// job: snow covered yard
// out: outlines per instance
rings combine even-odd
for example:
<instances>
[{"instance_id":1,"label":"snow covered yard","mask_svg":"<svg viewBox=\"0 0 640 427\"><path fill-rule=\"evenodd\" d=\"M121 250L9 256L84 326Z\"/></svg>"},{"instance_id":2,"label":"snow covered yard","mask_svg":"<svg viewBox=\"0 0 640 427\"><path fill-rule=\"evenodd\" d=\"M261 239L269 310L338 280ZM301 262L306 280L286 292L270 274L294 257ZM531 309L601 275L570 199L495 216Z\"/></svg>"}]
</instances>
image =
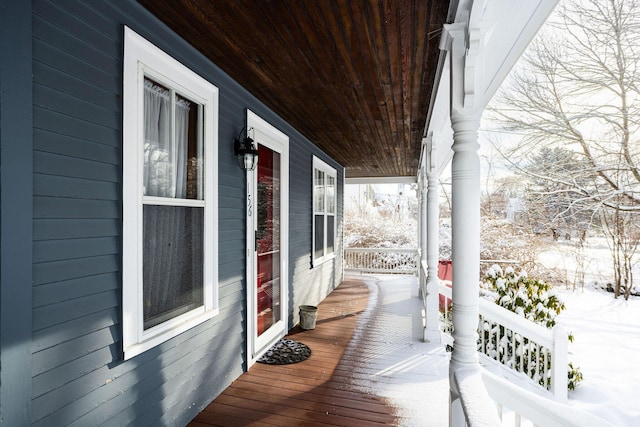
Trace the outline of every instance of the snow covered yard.
<instances>
[{"instance_id":1,"label":"snow covered yard","mask_svg":"<svg viewBox=\"0 0 640 427\"><path fill-rule=\"evenodd\" d=\"M591 285L582 290L560 292L566 304L566 309L556 320L575 336L575 341L569 345L569 360L582 371L584 379L573 392L568 393L570 404L585 411L601 417L618 426L640 426L640 370L637 365L640 358L640 297L631 297L627 302L621 297L614 299L613 294L597 289Z\"/></svg>"},{"instance_id":2,"label":"snow covered yard","mask_svg":"<svg viewBox=\"0 0 640 427\"><path fill-rule=\"evenodd\" d=\"M632 296L626 302L622 296L615 299L613 294L602 289L613 277L611 255L604 239L591 238L580 260L576 254L576 249L571 242L554 242L537 259L547 267L566 271L565 283L571 285L581 264L585 274L585 287L578 285L574 291L571 286L558 286L557 290L565 303L567 309L558 316L557 321L575 336L575 341L569 345L569 361L581 369L584 378L575 391L569 393L569 403L575 407L601 417L618 426L640 426L640 370L638 364L640 357L640 297ZM640 266L636 262L634 278L640 279Z\"/></svg>"}]
</instances>

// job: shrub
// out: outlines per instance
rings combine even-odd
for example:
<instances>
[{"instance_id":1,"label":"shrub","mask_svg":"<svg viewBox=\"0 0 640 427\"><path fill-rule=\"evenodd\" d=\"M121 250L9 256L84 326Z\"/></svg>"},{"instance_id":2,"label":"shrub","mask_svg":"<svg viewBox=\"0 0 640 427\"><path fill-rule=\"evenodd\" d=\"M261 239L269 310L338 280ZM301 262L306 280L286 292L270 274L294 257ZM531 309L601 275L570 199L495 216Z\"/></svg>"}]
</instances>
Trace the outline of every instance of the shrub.
<instances>
[{"instance_id":1,"label":"shrub","mask_svg":"<svg viewBox=\"0 0 640 427\"><path fill-rule=\"evenodd\" d=\"M556 318L565 308L564 303L560 300L555 291L548 283L537 279L528 277L524 271L517 275L511 267L502 270L499 266L495 265L488 269L481 290L481 296L494 301L497 304L533 322L550 329L556 325ZM550 386L550 373L545 377L538 377L536 366L542 366L545 362L544 352L541 353L537 345L510 331L501 330L499 336L503 338L496 344L495 324L485 321L481 332L484 336L485 348L480 350L494 356L498 356L504 360L512 360L513 350L515 341L515 363L533 379L538 379L539 384L546 388ZM582 379L582 373L569 362L568 387L572 391ZM551 360L547 356L546 361L546 372L550 372ZM569 341L573 342L573 336L569 334Z\"/></svg>"}]
</instances>

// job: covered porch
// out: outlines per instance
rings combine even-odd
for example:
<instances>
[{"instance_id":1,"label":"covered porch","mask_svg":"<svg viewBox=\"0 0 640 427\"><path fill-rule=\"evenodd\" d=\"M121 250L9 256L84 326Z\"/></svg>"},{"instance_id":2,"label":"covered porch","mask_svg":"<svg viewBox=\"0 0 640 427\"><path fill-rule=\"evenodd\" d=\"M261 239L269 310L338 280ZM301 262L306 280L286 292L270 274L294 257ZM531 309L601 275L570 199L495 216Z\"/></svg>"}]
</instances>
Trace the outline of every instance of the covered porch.
<instances>
[{"instance_id":1,"label":"covered porch","mask_svg":"<svg viewBox=\"0 0 640 427\"><path fill-rule=\"evenodd\" d=\"M215 422L217 409L233 407L228 402L247 402L230 416L266 424L269 417L300 413L291 424L326 421L303 417L309 414L329 416L337 406L323 406L327 395L311 392L341 377L345 388L379 397L398 379L400 398L388 404L396 418L415 401L417 409L404 422L397 418L392 423L407 425L429 421L429 425L495 425L499 422L493 407L498 395L514 404L535 401L533 396L516 397L507 382L488 382L479 365L477 350L479 238L480 234L480 178L478 130L484 108L555 5L557 0L540 0L521 5L503 1L399 2L397 7L383 8L380 2L352 9L344 2L331 9L317 9L309 4L290 10L277 9L274 2L234 8L230 2L222 9L200 9L192 11L193 22L186 25L167 7L148 1L142 3L282 116L344 167L345 182L356 179L410 179L420 187L420 279L413 281L406 299L417 307L394 314L380 324L393 326L370 334L374 321L385 315L382 290L360 317L354 340L350 341L333 368L305 373L304 378L321 377L306 390L292 389L290 396L281 396L270 388L234 395L234 384L195 420ZM438 220L437 180L451 160L452 182L453 304L453 350L450 357L441 349L437 302ZM418 364L427 371L408 374L410 349L425 348L418 357L437 358ZM264 381L282 393L296 368L285 368L281 374ZM534 411L540 425L551 425L544 416L545 403L534 402ZM253 365L235 384L245 384L245 379L271 368ZM373 411L366 410L349 421L335 419L335 424L351 424ZM323 329L295 335L311 339ZM331 344L334 333L316 346ZM388 303L389 308L403 305L400 300ZM427 390L437 391L438 397L427 396ZM273 424L289 424L274 417ZM309 400L300 399L301 393L314 398ZM421 389L406 392L413 384ZM437 377L429 370L437 366ZM335 373L352 372L353 377ZM256 31L235 31L247 27Z\"/></svg>"},{"instance_id":2,"label":"covered porch","mask_svg":"<svg viewBox=\"0 0 640 427\"><path fill-rule=\"evenodd\" d=\"M379 275L375 276L351 274L346 276L342 284L319 305L317 327L312 330L293 329L287 337L305 343L313 350L310 358L297 364L283 365L255 364L191 422L191 426L284 425L324 426L329 425L415 425L448 426L449 413L449 383L448 374L450 354L438 343L423 342L422 303L418 296L418 279L412 275Z\"/></svg>"}]
</instances>

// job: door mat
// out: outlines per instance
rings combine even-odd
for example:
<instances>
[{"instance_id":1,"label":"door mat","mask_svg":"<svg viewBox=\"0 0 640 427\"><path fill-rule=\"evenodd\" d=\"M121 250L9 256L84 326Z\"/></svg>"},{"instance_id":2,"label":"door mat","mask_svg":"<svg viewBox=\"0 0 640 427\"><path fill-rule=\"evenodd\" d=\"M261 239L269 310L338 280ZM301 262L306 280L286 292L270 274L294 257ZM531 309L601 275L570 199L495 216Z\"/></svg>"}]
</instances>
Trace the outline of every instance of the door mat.
<instances>
[{"instance_id":1,"label":"door mat","mask_svg":"<svg viewBox=\"0 0 640 427\"><path fill-rule=\"evenodd\" d=\"M311 349L306 345L294 340L282 338L257 360L257 362L266 364L279 365L297 363L307 359L311 354Z\"/></svg>"}]
</instances>

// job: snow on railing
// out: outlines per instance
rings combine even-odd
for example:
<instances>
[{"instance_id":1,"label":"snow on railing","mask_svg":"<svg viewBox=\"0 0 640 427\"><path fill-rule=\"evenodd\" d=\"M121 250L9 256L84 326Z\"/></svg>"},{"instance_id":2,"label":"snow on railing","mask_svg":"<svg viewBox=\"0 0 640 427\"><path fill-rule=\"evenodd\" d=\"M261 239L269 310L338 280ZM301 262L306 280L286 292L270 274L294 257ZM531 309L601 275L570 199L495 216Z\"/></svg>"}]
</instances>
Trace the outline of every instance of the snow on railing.
<instances>
[{"instance_id":1,"label":"snow on railing","mask_svg":"<svg viewBox=\"0 0 640 427\"><path fill-rule=\"evenodd\" d=\"M491 302L481 298L479 302L479 334L478 351L489 359L525 375L533 381L552 393L557 401L567 401L568 365L568 337L566 331L557 324L552 330L545 328ZM439 289L441 319L444 324L442 342L453 346L452 333L453 329L451 300L452 290L446 281L441 281Z\"/></svg>"},{"instance_id":2,"label":"snow on railing","mask_svg":"<svg viewBox=\"0 0 640 427\"><path fill-rule=\"evenodd\" d=\"M344 248L344 270L358 271L368 273L417 274L419 257L417 249L413 248Z\"/></svg>"},{"instance_id":3,"label":"snow on railing","mask_svg":"<svg viewBox=\"0 0 640 427\"><path fill-rule=\"evenodd\" d=\"M571 426L580 427L584 426L595 427L614 427L610 423L596 416L574 408L565 403L557 402L539 395L513 384L505 379L495 375L485 369L482 373L482 381L490 397L496 404L498 413L503 425L512 425L516 426L527 425L550 427L564 427ZM469 398L475 400L475 396L462 396L462 399Z\"/></svg>"}]
</instances>

